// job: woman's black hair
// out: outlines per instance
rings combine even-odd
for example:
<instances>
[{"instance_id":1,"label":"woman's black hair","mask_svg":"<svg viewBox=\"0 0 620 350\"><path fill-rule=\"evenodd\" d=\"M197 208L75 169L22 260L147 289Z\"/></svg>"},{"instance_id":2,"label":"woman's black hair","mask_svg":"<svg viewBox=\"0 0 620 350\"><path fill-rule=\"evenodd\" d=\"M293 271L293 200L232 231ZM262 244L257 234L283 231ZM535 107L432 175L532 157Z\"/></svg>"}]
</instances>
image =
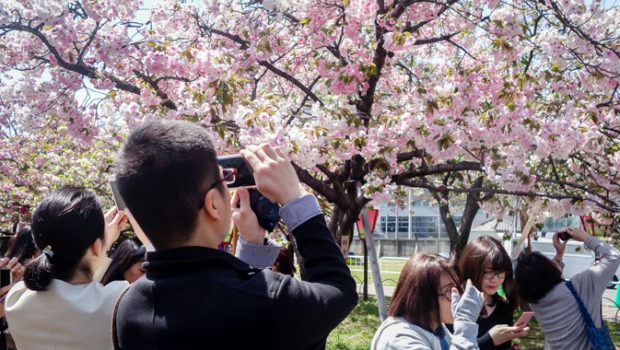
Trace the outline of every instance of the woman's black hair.
<instances>
[{"instance_id":1,"label":"woman's black hair","mask_svg":"<svg viewBox=\"0 0 620 350\"><path fill-rule=\"evenodd\" d=\"M37 249L33 240L32 232L29 226L26 226L22 228L15 234L13 242L11 246L6 253L6 257L11 258L17 257L20 264L24 265L26 263L31 259L35 253Z\"/></svg>"},{"instance_id":2,"label":"woman's black hair","mask_svg":"<svg viewBox=\"0 0 620 350\"><path fill-rule=\"evenodd\" d=\"M515 279L519 295L522 300L531 303L536 302L543 297L555 286L563 281L562 277L562 273L559 266L541 253L537 252L532 252L519 260L515 272Z\"/></svg>"},{"instance_id":3,"label":"woman's black hair","mask_svg":"<svg viewBox=\"0 0 620 350\"><path fill-rule=\"evenodd\" d=\"M102 278L101 283L105 285L113 281L120 280L125 280L124 272L136 263L144 259L146 251L146 249L137 238L131 237L122 241L116 248L110 257L112 261Z\"/></svg>"},{"instance_id":4,"label":"woman's black hair","mask_svg":"<svg viewBox=\"0 0 620 350\"><path fill-rule=\"evenodd\" d=\"M63 186L54 191L39 204L32 217L32 229L34 241L37 247L42 250L42 255L28 263L25 268L24 281L27 288L38 291L47 289L53 278L68 281L75 273L78 268L83 269L86 273L93 274L88 266L78 266L90 245L98 239L104 239L105 222L102 210L97 197L91 192L82 187L68 186Z\"/></svg>"}]
</instances>

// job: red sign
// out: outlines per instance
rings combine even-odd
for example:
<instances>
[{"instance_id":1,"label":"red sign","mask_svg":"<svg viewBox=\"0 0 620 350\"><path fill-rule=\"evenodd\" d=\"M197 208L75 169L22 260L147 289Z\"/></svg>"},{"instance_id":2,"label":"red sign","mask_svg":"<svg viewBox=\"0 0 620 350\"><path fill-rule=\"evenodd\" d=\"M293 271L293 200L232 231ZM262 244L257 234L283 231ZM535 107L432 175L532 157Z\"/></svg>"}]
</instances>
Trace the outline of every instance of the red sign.
<instances>
[{"instance_id":1,"label":"red sign","mask_svg":"<svg viewBox=\"0 0 620 350\"><path fill-rule=\"evenodd\" d=\"M602 225L595 221L592 216L582 216L580 217L583 228L587 233L593 236L601 237L605 237L608 235L608 231L609 227L605 225Z\"/></svg>"},{"instance_id":2,"label":"red sign","mask_svg":"<svg viewBox=\"0 0 620 350\"><path fill-rule=\"evenodd\" d=\"M377 219L378 217L379 210L375 209L369 209L368 212L368 216L370 223L371 227L371 231L369 234L375 233L374 232L375 228ZM365 240L365 233L361 217L361 215L356 223L360 240Z\"/></svg>"}]
</instances>

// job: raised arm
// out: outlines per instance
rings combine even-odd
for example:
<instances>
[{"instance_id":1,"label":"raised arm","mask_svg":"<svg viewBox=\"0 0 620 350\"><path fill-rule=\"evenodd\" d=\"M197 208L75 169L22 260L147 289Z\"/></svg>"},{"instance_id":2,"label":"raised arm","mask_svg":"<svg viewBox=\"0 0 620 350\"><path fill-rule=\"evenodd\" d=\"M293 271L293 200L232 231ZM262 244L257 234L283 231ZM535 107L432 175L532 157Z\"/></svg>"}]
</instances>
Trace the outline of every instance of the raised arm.
<instances>
[{"instance_id":1,"label":"raised arm","mask_svg":"<svg viewBox=\"0 0 620 350\"><path fill-rule=\"evenodd\" d=\"M608 283L612 278L620 265L620 252L608 244L597 238L589 235L582 228L570 228L565 231L570 234L573 239L584 242L586 247L594 251L599 260L587 270L574 276L571 281L582 284L589 283L589 288L593 288L594 295L602 295Z\"/></svg>"}]
</instances>

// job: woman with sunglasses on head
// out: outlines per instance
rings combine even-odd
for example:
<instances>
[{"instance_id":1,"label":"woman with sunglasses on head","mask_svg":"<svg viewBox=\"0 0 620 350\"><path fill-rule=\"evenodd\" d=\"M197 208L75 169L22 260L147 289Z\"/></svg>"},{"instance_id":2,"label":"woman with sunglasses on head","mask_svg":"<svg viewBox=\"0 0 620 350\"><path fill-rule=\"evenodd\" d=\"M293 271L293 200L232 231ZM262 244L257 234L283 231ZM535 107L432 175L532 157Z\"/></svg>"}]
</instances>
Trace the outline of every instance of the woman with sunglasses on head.
<instances>
[{"instance_id":1,"label":"woman with sunglasses on head","mask_svg":"<svg viewBox=\"0 0 620 350\"><path fill-rule=\"evenodd\" d=\"M459 299L460 281L447 258L434 254L419 253L408 260L401 273L391 301L387 319L379 327L372 341L371 350L396 349L431 349L435 350L456 349L478 349L476 336L478 328L476 321L481 309L483 301L481 293L468 281L464 294ZM450 333L443 323L454 324L454 334Z\"/></svg>"},{"instance_id":2,"label":"woman with sunglasses on head","mask_svg":"<svg viewBox=\"0 0 620 350\"><path fill-rule=\"evenodd\" d=\"M476 288L482 291L485 301L481 314L477 321L478 325L478 343L481 349L511 349L511 340L519 337L530 329L526 327L513 327L513 312L516 306L512 265L512 261L499 241L493 237L483 236L475 239L466 245L459 260L457 267L461 280L470 279ZM504 298L497 293L501 286L507 297Z\"/></svg>"},{"instance_id":3,"label":"woman with sunglasses on head","mask_svg":"<svg viewBox=\"0 0 620 350\"><path fill-rule=\"evenodd\" d=\"M133 283L143 275L145 274L145 270L142 265L145 260L146 249L136 237L129 237L118 244L111 254L110 258L112 260L102 278L101 282L104 286L113 281L128 281L129 283Z\"/></svg>"}]
</instances>

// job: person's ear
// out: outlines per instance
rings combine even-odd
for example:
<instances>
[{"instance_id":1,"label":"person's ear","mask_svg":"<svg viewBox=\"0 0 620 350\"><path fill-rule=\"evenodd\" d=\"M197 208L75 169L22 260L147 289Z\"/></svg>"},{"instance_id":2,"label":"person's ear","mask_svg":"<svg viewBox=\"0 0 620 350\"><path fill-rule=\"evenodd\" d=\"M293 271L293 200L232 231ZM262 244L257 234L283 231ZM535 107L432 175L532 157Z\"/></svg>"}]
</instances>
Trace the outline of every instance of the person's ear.
<instances>
[{"instance_id":1,"label":"person's ear","mask_svg":"<svg viewBox=\"0 0 620 350\"><path fill-rule=\"evenodd\" d=\"M106 253L102 251L103 247L103 241L99 238L98 238L90 245L89 249L94 256L98 257L102 254L104 254Z\"/></svg>"},{"instance_id":2,"label":"person's ear","mask_svg":"<svg viewBox=\"0 0 620 350\"><path fill-rule=\"evenodd\" d=\"M220 193L217 188L216 188L207 192L204 199L204 204L203 208L206 212L209 217L214 220L219 220L223 217L221 212L223 204Z\"/></svg>"}]
</instances>

